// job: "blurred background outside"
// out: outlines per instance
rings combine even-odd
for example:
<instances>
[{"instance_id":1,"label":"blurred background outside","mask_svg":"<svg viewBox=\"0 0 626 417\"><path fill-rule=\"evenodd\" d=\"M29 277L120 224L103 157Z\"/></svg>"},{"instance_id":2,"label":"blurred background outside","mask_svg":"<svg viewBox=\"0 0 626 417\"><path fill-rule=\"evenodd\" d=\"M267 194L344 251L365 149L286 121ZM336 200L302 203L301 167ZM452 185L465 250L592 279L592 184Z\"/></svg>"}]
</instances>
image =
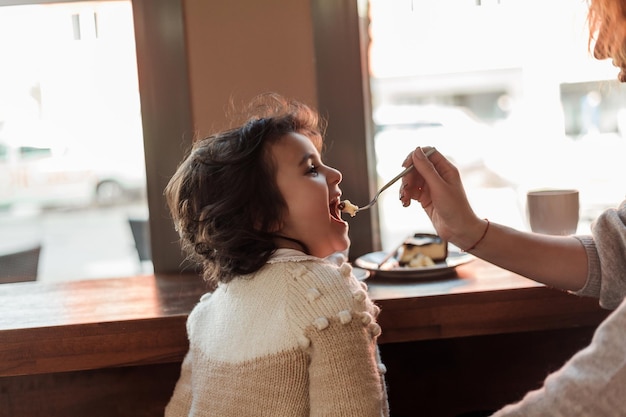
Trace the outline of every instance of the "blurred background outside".
<instances>
[{"instance_id":1,"label":"blurred background outside","mask_svg":"<svg viewBox=\"0 0 626 417\"><path fill-rule=\"evenodd\" d=\"M527 190L539 188L576 188L580 190L581 216L578 233L588 233L590 222L604 209L618 205L625 197L623 164L619 161L626 152L626 87L616 81L617 71L609 60L597 61L588 53L587 2L564 0L463 0L447 1L425 0L370 0L370 70L377 165L380 185L401 171L400 163L415 146L433 145L459 166L470 200L479 216L527 230L525 199ZM380 201L380 220L383 249L391 250L413 231L433 231L431 223L417 203L406 209L398 203L398 190L397 186L384 194Z\"/></svg>"},{"instance_id":2,"label":"blurred background outside","mask_svg":"<svg viewBox=\"0 0 626 417\"><path fill-rule=\"evenodd\" d=\"M132 10L130 1L105 1L0 7L0 136L0 251L18 250L41 243L37 281L48 281L127 276L150 270L152 264L139 260L130 225L130 218L147 218L146 181Z\"/></svg>"},{"instance_id":3,"label":"blurred background outside","mask_svg":"<svg viewBox=\"0 0 626 417\"><path fill-rule=\"evenodd\" d=\"M403 158L417 146L434 145L458 165L478 216L528 230L525 218L525 194L528 189L551 187L580 189L581 221L579 233L587 233L589 224L602 209L616 205L624 198L622 158L626 153L626 89L616 81L617 70L608 61L598 62L587 52L586 3L568 0L493 0L372 0L360 2L364 14L369 12L370 74L378 181L381 185L399 172ZM51 281L117 277L152 271L150 257L138 245L132 229L133 220L147 221L146 184L131 1L117 0L0 7L0 210L0 253L37 243L42 244L37 281ZM398 188L391 188L379 201L383 250L393 248L410 233L432 230L432 225L417 203L405 210L398 202Z\"/></svg>"}]
</instances>

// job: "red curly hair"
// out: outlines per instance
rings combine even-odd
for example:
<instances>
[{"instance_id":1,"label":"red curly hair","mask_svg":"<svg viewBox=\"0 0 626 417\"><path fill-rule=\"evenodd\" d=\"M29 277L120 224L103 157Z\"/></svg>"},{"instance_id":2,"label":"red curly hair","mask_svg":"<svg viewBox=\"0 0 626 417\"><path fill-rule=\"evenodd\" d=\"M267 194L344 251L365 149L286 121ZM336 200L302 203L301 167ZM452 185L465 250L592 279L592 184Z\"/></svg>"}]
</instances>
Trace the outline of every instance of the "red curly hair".
<instances>
[{"instance_id":1,"label":"red curly hair","mask_svg":"<svg viewBox=\"0 0 626 417\"><path fill-rule=\"evenodd\" d=\"M626 0L588 0L589 8L588 16L589 30L589 48L591 49L594 42L594 56L599 59L613 58L614 63L626 63ZM620 73L620 82L626 80L621 78L624 74Z\"/></svg>"}]
</instances>

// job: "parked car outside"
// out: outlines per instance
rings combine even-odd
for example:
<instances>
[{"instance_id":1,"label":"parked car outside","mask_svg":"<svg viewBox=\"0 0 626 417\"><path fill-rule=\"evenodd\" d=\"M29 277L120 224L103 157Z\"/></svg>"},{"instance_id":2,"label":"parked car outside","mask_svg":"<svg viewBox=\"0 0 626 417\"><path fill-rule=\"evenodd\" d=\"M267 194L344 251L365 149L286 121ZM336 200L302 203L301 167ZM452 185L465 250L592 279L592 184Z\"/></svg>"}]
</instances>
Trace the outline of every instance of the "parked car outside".
<instances>
[{"instance_id":1,"label":"parked car outside","mask_svg":"<svg viewBox=\"0 0 626 417\"><path fill-rule=\"evenodd\" d=\"M142 159L132 171L125 165L118 164L113 160L104 160L101 154L96 153L88 157L73 151L66 147L58 147L33 143L14 143L0 138L0 207L7 207L19 204L37 205L43 207L60 207L116 204L141 196L145 191L145 172Z\"/></svg>"}]
</instances>

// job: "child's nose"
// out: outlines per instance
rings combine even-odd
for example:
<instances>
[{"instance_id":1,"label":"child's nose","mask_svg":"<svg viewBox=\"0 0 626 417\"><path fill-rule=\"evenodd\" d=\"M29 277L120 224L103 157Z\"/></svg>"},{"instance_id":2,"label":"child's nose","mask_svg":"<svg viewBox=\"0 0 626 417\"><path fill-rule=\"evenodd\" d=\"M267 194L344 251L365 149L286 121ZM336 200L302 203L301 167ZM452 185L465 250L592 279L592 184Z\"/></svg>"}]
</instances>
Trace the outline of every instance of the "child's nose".
<instances>
[{"instance_id":1,"label":"child's nose","mask_svg":"<svg viewBox=\"0 0 626 417\"><path fill-rule=\"evenodd\" d=\"M333 184L337 184L341 182L342 180L342 174L339 170L332 168L329 167L329 175L326 177L329 179L329 183Z\"/></svg>"}]
</instances>

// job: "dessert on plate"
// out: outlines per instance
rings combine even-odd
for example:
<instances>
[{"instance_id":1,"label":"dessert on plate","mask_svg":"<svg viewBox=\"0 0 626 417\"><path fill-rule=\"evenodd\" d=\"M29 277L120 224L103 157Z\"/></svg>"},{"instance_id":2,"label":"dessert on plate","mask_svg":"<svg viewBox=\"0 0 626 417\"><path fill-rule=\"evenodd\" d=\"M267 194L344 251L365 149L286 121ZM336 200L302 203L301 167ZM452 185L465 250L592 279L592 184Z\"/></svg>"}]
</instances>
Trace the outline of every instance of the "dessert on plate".
<instances>
[{"instance_id":1,"label":"dessert on plate","mask_svg":"<svg viewBox=\"0 0 626 417\"><path fill-rule=\"evenodd\" d=\"M448 255L448 243L438 236L433 234L425 233L416 233L411 237L407 238L402 244L398 250L397 258L398 262L401 267L408 267L415 268L432 266L439 262L445 261Z\"/></svg>"}]
</instances>

